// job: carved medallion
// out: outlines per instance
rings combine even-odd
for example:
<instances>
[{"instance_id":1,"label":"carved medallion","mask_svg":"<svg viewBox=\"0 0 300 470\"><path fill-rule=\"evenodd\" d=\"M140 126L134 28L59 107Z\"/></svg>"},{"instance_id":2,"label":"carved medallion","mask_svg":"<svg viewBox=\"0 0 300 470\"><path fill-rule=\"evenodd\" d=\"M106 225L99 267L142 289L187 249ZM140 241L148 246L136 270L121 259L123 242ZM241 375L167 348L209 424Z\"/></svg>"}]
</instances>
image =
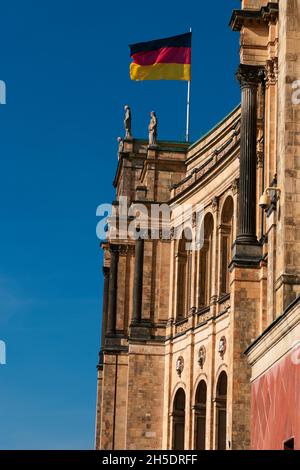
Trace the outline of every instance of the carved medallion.
<instances>
[{"instance_id":1,"label":"carved medallion","mask_svg":"<svg viewBox=\"0 0 300 470\"><path fill-rule=\"evenodd\" d=\"M177 359L176 364L176 371L179 376L180 378L181 376L181 375L184 369L184 360L182 356L181 356Z\"/></svg>"},{"instance_id":2,"label":"carved medallion","mask_svg":"<svg viewBox=\"0 0 300 470\"><path fill-rule=\"evenodd\" d=\"M201 369L203 369L204 364L206 360L206 350L204 346L201 346L198 353L198 363Z\"/></svg>"},{"instance_id":3,"label":"carved medallion","mask_svg":"<svg viewBox=\"0 0 300 470\"><path fill-rule=\"evenodd\" d=\"M225 336L223 336L220 340L219 342L218 351L222 359L223 359L226 352L227 346L227 344Z\"/></svg>"}]
</instances>

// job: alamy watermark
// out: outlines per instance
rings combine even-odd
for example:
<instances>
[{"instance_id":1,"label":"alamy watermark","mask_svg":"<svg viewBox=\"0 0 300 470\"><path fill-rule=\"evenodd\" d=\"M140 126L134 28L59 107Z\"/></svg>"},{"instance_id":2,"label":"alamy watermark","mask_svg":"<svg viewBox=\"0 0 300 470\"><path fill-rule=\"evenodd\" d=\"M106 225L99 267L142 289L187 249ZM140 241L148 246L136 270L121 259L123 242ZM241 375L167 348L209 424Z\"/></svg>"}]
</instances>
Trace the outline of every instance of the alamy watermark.
<instances>
[{"instance_id":1,"label":"alamy watermark","mask_svg":"<svg viewBox=\"0 0 300 470\"><path fill-rule=\"evenodd\" d=\"M2 80L0 80L0 105L5 105L6 103L6 83Z\"/></svg>"},{"instance_id":2,"label":"alamy watermark","mask_svg":"<svg viewBox=\"0 0 300 470\"><path fill-rule=\"evenodd\" d=\"M300 80L295 80L291 85L292 89L294 90L292 94L292 104L295 105L299 105L300 103Z\"/></svg>"},{"instance_id":3,"label":"alamy watermark","mask_svg":"<svg viewBox=\"0 0 300 470\"><path fill-rule=\"evenodd\" d=\"M0 365L6 365L6 343L4 341L0 340Z\"/></svg>"},{"instance_id":4,"label":"alamy watermark","mask_svg":"<svg viewBox=\"0 0 300 470\"><path fill-rule=\"evenodd\" d=\"M300 341L298 340L294 342L292 346L292 352L291 359L293 364L296 365L300 365Z\"/></svg>"},{"instance_id":5,"label":"alamy watermark","mask_svg":"<svg viewBox=\"0 0 300 470\"><path fill-rule=\"evenodd\" d=\"M101 218L97 225L96 232L99 239L103 240L108 237L110 241L115 240L136 240L140 238L144 239L159 240L157 239L169 240L173 239L177 240L186 239L186 250L197 251L203 247L204 243L204 208L202 204L197 204L196 208L190 204L172 204L172 206L166 204L145 204L136 202L131 204L128 203L128 198L124 196L120 196L117 204L102 204L97 207L96 216Z\"/></svg>"}]
</instances>

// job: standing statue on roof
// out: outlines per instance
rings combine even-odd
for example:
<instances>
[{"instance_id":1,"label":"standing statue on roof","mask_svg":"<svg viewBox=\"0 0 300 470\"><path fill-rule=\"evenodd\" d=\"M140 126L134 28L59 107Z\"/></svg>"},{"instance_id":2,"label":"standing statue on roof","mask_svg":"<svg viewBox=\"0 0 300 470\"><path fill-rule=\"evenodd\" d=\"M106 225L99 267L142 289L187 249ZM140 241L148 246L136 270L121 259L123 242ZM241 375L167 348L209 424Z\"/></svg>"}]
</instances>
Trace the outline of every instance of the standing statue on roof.
<instances>
[{"instance_id":1,"label":"standing statue on roof","mask_svg":"<svg viewBox=\"0 0 300 470\"><path fill-rule=\"evenodd\" d=\"M127 104L124 109L125 113L124 121L125 135L125 140L132 140L131 121L131 111L129 106Z\"/></svg>"},{"instance_id":2,"label":"standing statue on roof","mask_svg":"<svg viewBox=\"0 0 300 470\"><path fill-rule=\"evenodd\" d=\"M156 114L153 110L150 114L151 120L150 119L149 130L149 146L156 146L157 144L157 129L158 123L157 119Z\"/></svg>"}]
</instances>

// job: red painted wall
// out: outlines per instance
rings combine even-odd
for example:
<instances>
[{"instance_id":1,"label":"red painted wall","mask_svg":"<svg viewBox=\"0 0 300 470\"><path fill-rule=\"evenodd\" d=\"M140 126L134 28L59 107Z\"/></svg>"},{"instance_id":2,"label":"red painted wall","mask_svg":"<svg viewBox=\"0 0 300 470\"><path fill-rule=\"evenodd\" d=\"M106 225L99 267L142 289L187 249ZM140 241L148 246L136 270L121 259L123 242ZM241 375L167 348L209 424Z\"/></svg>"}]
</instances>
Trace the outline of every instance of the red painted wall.
<instances>
[{"instance_id":1,"label":"red painted wall","mask_svg":"<svg viewBox=\"0 0 300 470\"><path fill-rule=\"evenodd\" d=\"M300 346L297 346L293 351L252 384L252 418L251 441L252 449L257 450L279 450L283 449L283 443L294 436L295 440L295 449L300 450Z\"/></svg>"}]
</instances>

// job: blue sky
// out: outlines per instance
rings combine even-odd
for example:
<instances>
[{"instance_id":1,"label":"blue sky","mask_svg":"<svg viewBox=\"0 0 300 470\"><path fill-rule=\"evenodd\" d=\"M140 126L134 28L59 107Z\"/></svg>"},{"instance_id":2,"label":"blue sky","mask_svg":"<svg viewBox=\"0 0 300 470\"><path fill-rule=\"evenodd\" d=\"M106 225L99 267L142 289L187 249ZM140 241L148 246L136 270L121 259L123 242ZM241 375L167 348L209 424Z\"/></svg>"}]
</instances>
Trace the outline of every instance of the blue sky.
<instances>
[{"instance_id":1,"label":"blue sky","mask_svg":"<svg viewBox=\"0 0 300 470\"><path fill-rule=\"evenodd\" d=\"M134 137L146 137L150 110L155 110L159 119L159 139L183 140L185 131L186 82L130 82L128 44L182 33L193 27L191 138L195 140L232 110L239 102L239 88L234 76L239 60L238 54L239 36L229 30L228 24L232 9L240 7L240 0L217 0L213 2L168 0L146 3L139 1L59 0L10 0L2 3L0 36L1 46L0 79L7 83L7 105L0 107L0 208L1 220L0 243L0 338L7 344L7 365L0 368L0 449L93 449L96 393L96 365L100 339L102 278L101 273L101 254L95 232L97 206L114 198L112 183L117 163L117 137L123 133L123 106L128 103L132 107Z\"/></svg>"}]
</instances>

